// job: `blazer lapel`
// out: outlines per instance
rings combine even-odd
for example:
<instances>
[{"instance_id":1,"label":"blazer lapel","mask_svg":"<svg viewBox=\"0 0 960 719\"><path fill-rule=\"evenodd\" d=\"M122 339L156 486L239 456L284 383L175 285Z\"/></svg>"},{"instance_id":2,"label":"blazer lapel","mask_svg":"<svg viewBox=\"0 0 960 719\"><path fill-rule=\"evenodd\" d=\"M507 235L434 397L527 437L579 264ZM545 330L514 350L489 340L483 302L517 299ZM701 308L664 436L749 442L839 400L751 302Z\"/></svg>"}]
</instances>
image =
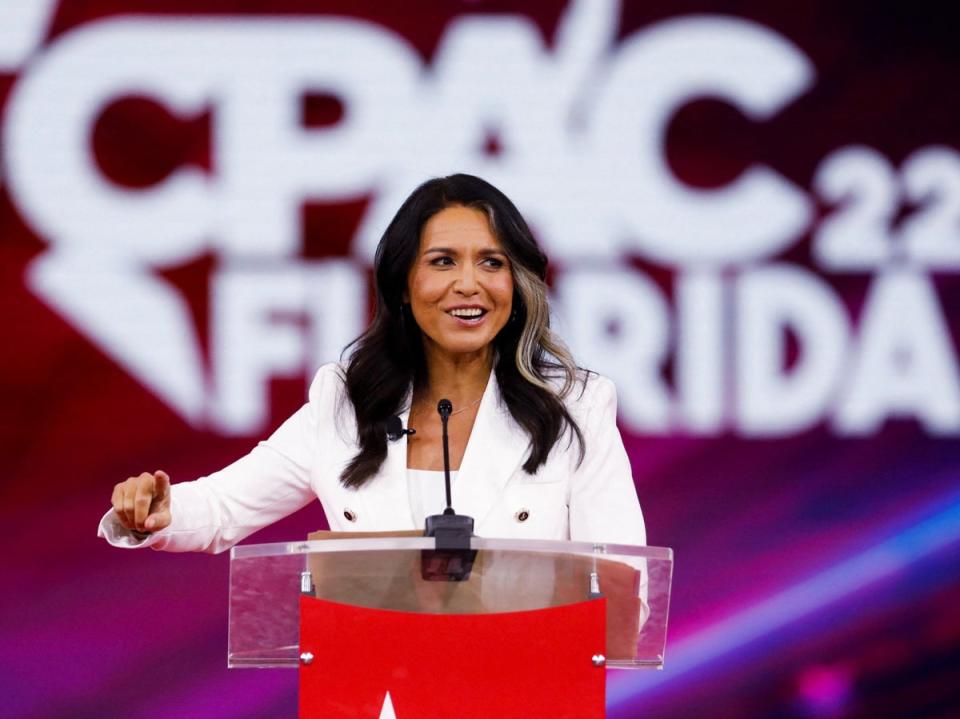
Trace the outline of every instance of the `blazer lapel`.
<instances>
[{"instance_id":1,"label":"blazer lapel","mask_svg":"<svg viewBox=\"0 0 960 719\"><path fill-rule=\"evenodd\" d=\"M491 372L459 470L453 494L453 504L458 513L473 516L477 526L481 523L500 496L509 480L520 466L529 448L529 440L526 434L515 422L502 401L495 374Z\"/></svg>"},{"instance_id":2,"label":"blazer lapel","mask_svg":"<svg viewBox=\"0 0 960 719\"><path fill-rule=\"evenodd\" d=\"M407 438L406 434L397 441L388 441L386 458L377 474L364 488L364 503L373 516L373 525L384 529L397 530L415 529L411 512L407 474ZM409 406L400 415L402 426L407 427L409 416Z\"/></svg>"}]
</instances>

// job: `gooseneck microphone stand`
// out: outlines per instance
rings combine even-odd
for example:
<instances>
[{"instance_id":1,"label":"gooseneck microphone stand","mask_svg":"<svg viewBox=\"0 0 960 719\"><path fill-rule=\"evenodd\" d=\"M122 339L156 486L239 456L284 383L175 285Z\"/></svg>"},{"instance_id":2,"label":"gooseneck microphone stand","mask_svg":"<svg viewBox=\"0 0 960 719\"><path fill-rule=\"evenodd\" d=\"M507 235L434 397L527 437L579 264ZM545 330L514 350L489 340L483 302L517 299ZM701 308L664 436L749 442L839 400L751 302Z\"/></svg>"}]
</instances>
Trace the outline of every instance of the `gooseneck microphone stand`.
<instances>
[{"instance_id":1,"label":"gooseneck microphone stand","mask_svg":"<svg viewBox=\"0 0 960 719\"><path fill-rule=\"evenodd\" d=\"M436 551L423 551L422 556L422 575L424 579L456 581L461 581L468 578L476 552L472 550L470 540L473 535L474 518L464 515L458 515L453 508L450 476L448 434L447 422L453 411L452 403L447 399L441 399L438 404L438 412L441 418L446 504L442 514L427 516L425 522L425 536L434 537Z\"/></svg>"},{"instance_id":2,"label":"gooseneck microphone stand","mask_svg":"<svg viewBox=\"0 0 960 719\"><path fill-rule=\"evenodd\" d=\"M442 427L442 445L444 465L446 507L443 512L444 515L455 515L455 511L452 507L451 486L449 463L448 428L448 421L453 409L452 404L448 399L441 399L438 404L438 413L440 414Z\"/></svg>"}]
</instances>

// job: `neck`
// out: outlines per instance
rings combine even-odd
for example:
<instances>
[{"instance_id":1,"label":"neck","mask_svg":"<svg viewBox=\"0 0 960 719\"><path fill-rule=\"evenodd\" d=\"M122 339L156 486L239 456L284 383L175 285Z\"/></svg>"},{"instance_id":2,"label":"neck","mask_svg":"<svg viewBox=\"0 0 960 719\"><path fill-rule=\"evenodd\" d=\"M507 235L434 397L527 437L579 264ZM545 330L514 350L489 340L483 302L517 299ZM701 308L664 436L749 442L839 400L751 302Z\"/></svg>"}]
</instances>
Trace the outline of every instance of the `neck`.
<instances>
[{"instance_id":1,"label":"neck","mask_svg":"<svg viewBox=\"0 0 960 719\"><path fill-rule=\"evenodd\" d=\"M491 372L493 360L492 348L488 347L475 353L452 355L426 348L427 382L419 391L425 401L434 402L442 398L450 399L455 411L476 400L482 396Z\"/></svg>"}]
</instances>

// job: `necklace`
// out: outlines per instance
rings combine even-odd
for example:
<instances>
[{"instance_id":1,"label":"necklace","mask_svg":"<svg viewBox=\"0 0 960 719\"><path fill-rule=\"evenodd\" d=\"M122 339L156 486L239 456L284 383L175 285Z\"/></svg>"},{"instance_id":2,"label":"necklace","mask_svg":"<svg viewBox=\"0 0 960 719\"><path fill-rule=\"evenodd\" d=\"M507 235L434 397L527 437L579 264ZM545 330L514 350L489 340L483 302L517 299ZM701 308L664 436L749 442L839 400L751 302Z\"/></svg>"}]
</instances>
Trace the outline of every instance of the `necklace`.
<instances>
[{"instance_id":1,"label":"necklace","mask_svg":"<svg viewBox=\"0 0 960 719\"><path fill-rule=\"evenodd\" d=\"M468 405L462 408L456 410L452 412L449 416L451 417L467 411L478 405L482 399L482 394L481 397L476 400ZM433 402L432 405L434 408L439 403L437 402Z\"/></svg>"},{"instance_id":2,"label":"necklace","mask_svg":"<svg viewBox=\"0 0 960 719\"><path fill-rule=\"evenodd\" d=\"M451 417L466 411L474 407L479 404L482 399L482 395L481 397L465 407L454 411L450 415Z\"/></svg>"}]
</instances>

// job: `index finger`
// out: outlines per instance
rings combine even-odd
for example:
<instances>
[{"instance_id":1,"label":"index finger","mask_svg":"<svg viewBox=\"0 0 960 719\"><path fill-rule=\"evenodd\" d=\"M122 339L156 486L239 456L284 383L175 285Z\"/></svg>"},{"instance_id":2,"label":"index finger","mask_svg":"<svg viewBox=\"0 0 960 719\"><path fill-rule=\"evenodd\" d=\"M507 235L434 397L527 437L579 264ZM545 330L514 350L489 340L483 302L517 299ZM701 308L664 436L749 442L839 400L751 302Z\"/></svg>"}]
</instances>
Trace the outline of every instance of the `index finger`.
<instances>
[{"instance_id":1,"label":"index finger","mask_svg":"<svg viewBox=\"0 0 960 719\"><path fill-rule=\"evenodd\" d=\"M144 523L149 513L156 491L156 479L152 474L144 473L138 479L133 502L133 517L131 518L136 529L140 531L144 531Z\"/></svg>"},{"instance_id":2,"label":"index finger","mask_svg":"<svg viewBox=\"0 0 960 719\"><path fill-rule=\"evenodd\" d=\"M170 477L163 470L158 470L154 472L155 486L154 496L158 498L165 497L169 490L170 484Z\"/></svg>"}]
</instances>

